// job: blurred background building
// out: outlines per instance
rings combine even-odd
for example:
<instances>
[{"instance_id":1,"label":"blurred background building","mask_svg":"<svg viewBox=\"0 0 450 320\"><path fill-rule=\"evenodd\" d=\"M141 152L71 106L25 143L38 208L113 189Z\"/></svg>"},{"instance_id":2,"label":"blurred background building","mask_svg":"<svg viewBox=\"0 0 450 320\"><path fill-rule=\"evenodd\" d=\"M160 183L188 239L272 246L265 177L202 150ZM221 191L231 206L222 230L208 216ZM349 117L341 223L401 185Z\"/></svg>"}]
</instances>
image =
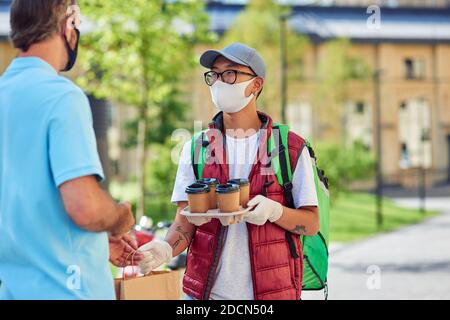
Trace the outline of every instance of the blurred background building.
<instances>
[{"instance_id":1,"label":"blurred background building","mask_svg":"<svg viewBox=\"0 0 450 320\"><path fill-rule=\"evenodd\" d=\"M450 182L450 0L392 0L380 1L352 0L288 1L279 2L292 5L292 14L287 23L298 34L307 36L311 43L302 54L302 76L289 84L287 107L287 119L292 129L313 140L327 140L339 135L350 141L359 139L372 151L377 143L377 129L381 132L384 183L416 188L419 169L426 168L427 185ZM324 45L334 39L349 39L351 54L361 58L365 66L370 70L369 81L359 81L357 76L345 90L342 103L343 116L330 123L322 120L322 114L315 109L313 93L319 81L318 70L324 51ZM117 107L112 108L106 101L97 101L92 98L95 123L102 158L109 176L124 178L134 171L135 156L133 152L121 152L115 137L123 124L121 119L126 117L127 110ZM210 18L210 28L220 36L228 30L246 6L246 1L207 1L206 9ZM191 82L187 99L193 107L192 118L207 123L216 112L210 101L209 91L200 75ZM0 0L0 74L17 54L8 41L10 0ZM381 6L381 24L369 27L367 7L374 4ZM276 105L269 108L270 112L279 121L280 108ZM377 123L375 114L379 111L382 118ZM358 73L359 64L355 63L353 72ZM206 47L198 46L198 54ZM374 187L370 181L365 187ZM288 47L293 52L298 48ZM113 138L108 140L108 131ZM198 74L203 72L199 67Z\"/></svg>"},{"instance_id":2,"label":"blurred background building","mask_svg":"<svg viewBox=\"0 0 450 320\"><path fill-rule=\"evenodd\" d=\"M290 5L307 5L330 6L363 6L378 5L384 7L433 7L437 8L439 7L444 8L450 6L450 0L280 0L279 3ZM205 2L211 3L234 4L247 4L249 0L208 0Z\"/></svg>"},{"instance_id":3,"label":"blurred background building","mask_svg":"<svg viewBox=\"0 0 450 320\"><path fill-rule=\"evenodd\" d=\"M294 31L309 37L311 44L304 55L302 78L290 85L287 113L290 126L304 136L316 140L326 140L343 133L348 140L361 140L373 150L376 144L376 129L380 127L382 140L383 176L386 184L399 184L406 187L415 187L418 181L419 168L426 167L427 185L450 182L450 16L449 1L379 1L381 8L381 22L378 28L367 26L368 17L367 6L378 1L317 1L325 5L293 5L289 25ZM361 58L372 74L379 70L380 76L369 81L352 80L345 93L343 102L344 116L331 124L321 123L321 115L314 112L313 88L318 80L318 67L324 54L324 45L331 40L340 38L350 39L352 55ZM208 8L213 30L220 34L225 33L233 24L234 20L245 7L242 1L210 1ZM209 100L209 93L200 80L193 91L195 115L205 114L205 121L213 115L214 109L210 106L211 113L200 112ZM375 114L377 106L380 110L382 120L377 124ZM354 72L358 74L358 65L354 64Z\"/></svg>"}]
</instances>

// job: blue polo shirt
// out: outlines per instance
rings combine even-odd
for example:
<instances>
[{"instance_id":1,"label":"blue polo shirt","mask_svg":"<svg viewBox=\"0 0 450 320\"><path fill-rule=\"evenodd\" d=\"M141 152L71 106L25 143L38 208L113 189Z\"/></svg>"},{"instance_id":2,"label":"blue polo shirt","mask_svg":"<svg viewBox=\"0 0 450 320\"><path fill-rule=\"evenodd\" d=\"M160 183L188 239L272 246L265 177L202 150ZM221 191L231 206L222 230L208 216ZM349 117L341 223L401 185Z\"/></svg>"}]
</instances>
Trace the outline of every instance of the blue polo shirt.
<instances>
[{"instance_id":1,"label":"blue polo shirt","mask_svg":"<svg viewBox=\"0 0 450 320\"><path fill-rule=\"evenodd\" d=\"M97 150L89 102L83 91L67 79L58 75L50 65L38 58L16 58L0 78L0 299L114 299L114 288L108 260L109 250L106 233L94 233L83 230L74 224L65 210L58 187L65 182L83 176L94 175L103 180L103 173Z\"/></svg>"}]
</instances>

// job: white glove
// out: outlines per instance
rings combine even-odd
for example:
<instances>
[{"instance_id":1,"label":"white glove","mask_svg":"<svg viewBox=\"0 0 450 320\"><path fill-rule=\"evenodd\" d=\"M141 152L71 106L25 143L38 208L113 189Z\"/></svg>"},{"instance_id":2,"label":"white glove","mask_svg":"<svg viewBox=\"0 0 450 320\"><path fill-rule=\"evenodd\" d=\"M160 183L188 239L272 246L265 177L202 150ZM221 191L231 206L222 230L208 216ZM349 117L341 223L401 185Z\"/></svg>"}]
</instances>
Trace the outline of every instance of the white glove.
<instances>
[{"instance_id":1,"label":"white glove","mask_svg":"<svg viewBox=\"0 0 450 320\"><path fill-rule=\"evenodd\" d=\"M194 217L188 216L186 217L188 221L188 222L198 227L205 224L210 222L213 219L209 217Z\"/></svg>"},{"instance_id":2,"label":"white glove","mask_svg":"<svg viewBox=\"0 0 450 320\"><path fill-rule=\"evenodd\" d=\"M162 265L171 261L173 257L173 250L171 246L165 241L156 239L140 247L138 250L142 252L144 256L139 265L142 273L147 274L151 272Z\"/></svg>"},{"instance_id":3,"label":"white glove","mask_svg":"<svg viewBox=\"0 0 450 320\"><path fill-rule=\"evenodd\" d=\"M280 219L283 213L283 206L279 203L265 197L261 195L259 195L248 202L248 207L252 207L256 206L253 210L248 212L244 219L246 222L257 225L264 225L267 221L274 222Z\"/></svg>"}]
</instances>

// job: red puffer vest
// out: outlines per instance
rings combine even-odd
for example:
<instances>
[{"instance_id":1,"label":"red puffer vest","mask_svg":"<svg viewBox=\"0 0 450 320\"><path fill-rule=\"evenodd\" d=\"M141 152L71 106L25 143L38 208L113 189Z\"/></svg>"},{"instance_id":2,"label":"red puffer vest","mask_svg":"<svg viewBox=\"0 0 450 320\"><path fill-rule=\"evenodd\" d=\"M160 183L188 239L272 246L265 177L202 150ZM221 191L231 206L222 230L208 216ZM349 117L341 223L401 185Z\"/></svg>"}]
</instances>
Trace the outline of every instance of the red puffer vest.
<instances>
[{"instance_id":1,"label":"red puffer vest","mask_svg":"<svg viewBox=\"0 0 450 320\"><path fill-rule=\"evenodd\" d=\"M300 300L302 282L303 260L301 245L298 235L292 234L273 223L267 222L264 226L258 226L247 223L249 239L249 248L254 295L255 300ZM224 241L227 228L222 226L218 219L214 219L209 223L197 228L187 256L187 266L183 281L183 289L185 293L198 300L208 300L216 278L216 271L224 245ZM262 174L263 162L259 156L250 173L250 199L258 195L263 195L282 204L287 206L283 188L278 184L275 174ZM204 178L218 178L221 183L226 183L229 179L228 166L225 161L217 163L213 160L214 164L206 164L203 173ZM292 168L295 168L304 140L295 134L290 132L288 138L289 152ZM258 114L263 123L262 132L267 132L266 136L261 135L261 140L266 146L272 130L272 118L262 113ZM223 122L223 114L219 113L210 125L210 129L219 129L224 135ZM299 257L294 259L287 240L287 236L292 237L295 248ZM225 146L221 146L223 152L222 159L226 159L225 152ZM213 152L212 157L217 157Z\"/></svg>"}]
</instances>

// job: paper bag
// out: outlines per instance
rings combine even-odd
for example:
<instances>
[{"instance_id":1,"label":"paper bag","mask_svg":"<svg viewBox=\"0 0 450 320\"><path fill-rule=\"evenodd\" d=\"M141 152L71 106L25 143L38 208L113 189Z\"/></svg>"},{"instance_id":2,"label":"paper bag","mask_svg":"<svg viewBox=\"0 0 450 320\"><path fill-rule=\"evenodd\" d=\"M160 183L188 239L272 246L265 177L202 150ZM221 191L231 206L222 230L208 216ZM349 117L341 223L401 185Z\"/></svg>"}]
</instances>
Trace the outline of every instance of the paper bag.
<instances>
[{"instance_id":1,"label":"paper bag","mask_svg":"<svg viewBox=\"0 0 450 320\"><path fill-rule=\"evenodd\" d=\"M118 300L180 300L182 296L181 289L182 271L157 271L145 276L123 279L115 279L116 296Z\"/></svg>"}]
</instances>

